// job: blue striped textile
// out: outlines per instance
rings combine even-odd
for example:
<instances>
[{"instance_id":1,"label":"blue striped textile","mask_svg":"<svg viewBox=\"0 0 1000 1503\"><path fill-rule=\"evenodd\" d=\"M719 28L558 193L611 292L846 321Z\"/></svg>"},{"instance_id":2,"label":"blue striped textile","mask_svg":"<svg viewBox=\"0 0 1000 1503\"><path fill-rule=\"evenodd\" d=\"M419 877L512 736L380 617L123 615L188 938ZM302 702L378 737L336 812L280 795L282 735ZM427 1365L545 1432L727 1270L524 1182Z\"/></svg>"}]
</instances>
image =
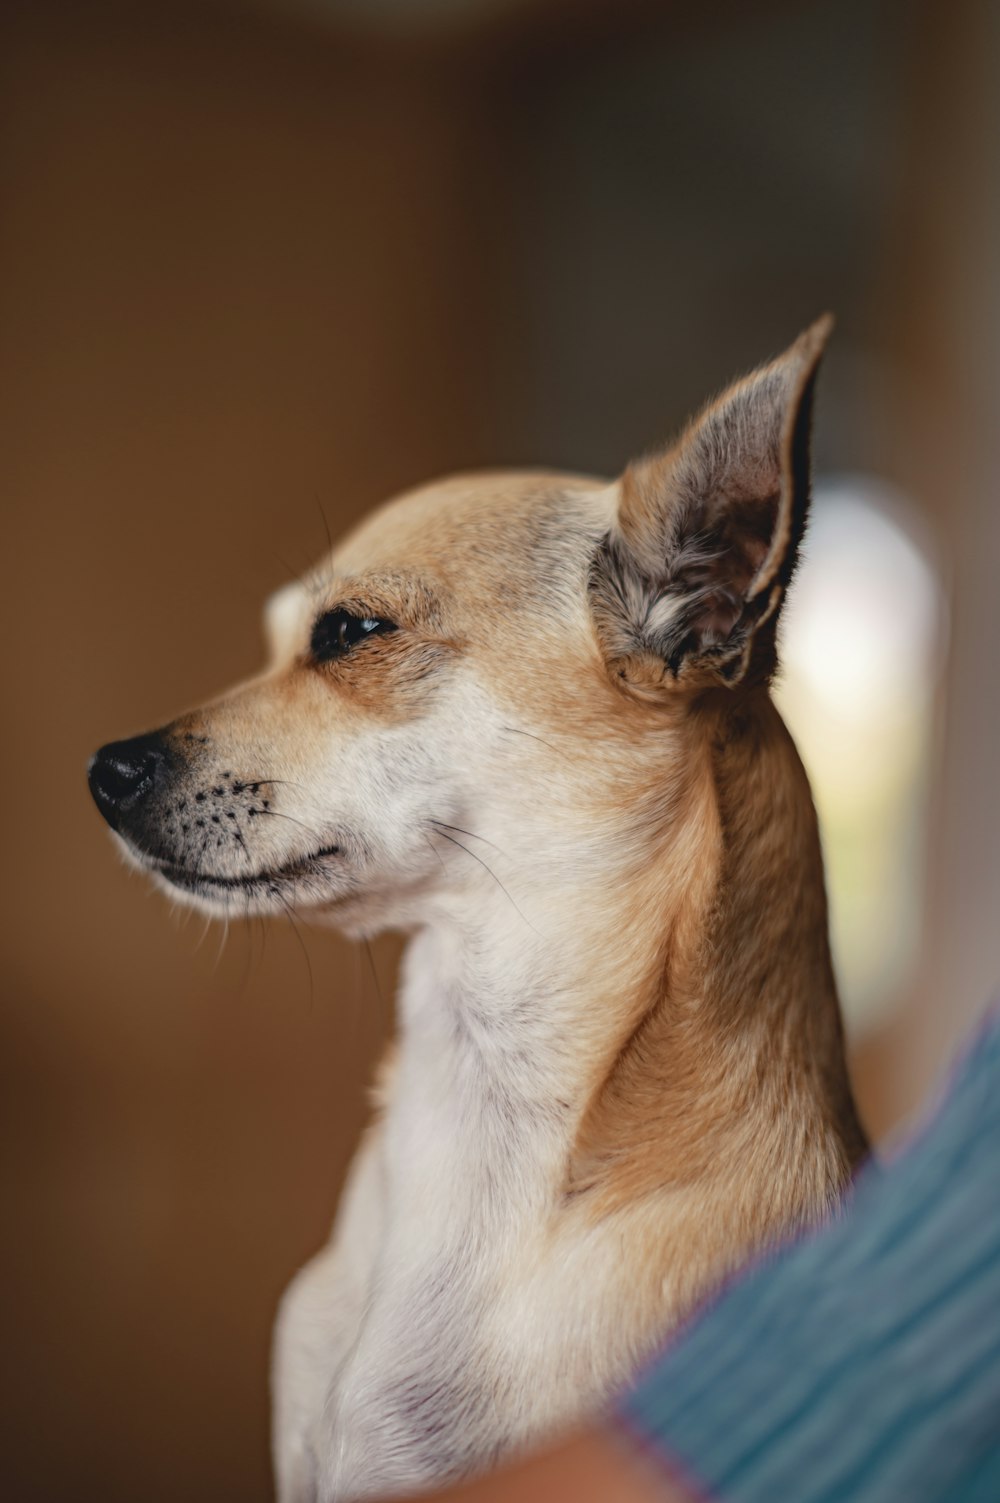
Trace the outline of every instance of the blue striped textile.
<instances>
[{"instance_id":1,"label":"blue striped textile","mask_svg":"<svg viewBox=\"0 0 1000 1503\"><path fill-rule=\"evenodd\" d=\"M1000 1503L1000 1021L995 1018L968 1053L936 1116L894 1162L865 1170L845 1211L831 1226L780 1252L729 1288L648 1368L616 1407L614 1421L644 1453L699 1494L736 1503Z\"/></svg>"}]
</instances>

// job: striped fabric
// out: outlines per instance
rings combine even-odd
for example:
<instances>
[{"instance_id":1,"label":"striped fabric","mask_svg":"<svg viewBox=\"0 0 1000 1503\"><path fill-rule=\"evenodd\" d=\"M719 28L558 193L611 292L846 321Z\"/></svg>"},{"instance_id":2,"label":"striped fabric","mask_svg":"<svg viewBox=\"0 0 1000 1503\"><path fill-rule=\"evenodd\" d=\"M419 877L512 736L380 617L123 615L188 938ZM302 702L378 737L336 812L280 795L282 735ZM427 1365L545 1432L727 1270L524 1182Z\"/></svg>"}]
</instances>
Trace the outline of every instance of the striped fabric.
<instances>
[{"instance_id":1,"label":"striped fabric","mask_svg":"<svg viewBox=\"0 0 1000 1503\"><path fill-rule=\"evenodd\" d=\"M619 1404L614 1419L634 1444L697 1494L734 1503L1000 1503L1000 1021L994 1019L967 1056L937 1114L914 1142L888 1166L866 1170L844 1215L823 1232L780 1253L730 1288L652 1365Z\"/></svg>"}]
</instances>

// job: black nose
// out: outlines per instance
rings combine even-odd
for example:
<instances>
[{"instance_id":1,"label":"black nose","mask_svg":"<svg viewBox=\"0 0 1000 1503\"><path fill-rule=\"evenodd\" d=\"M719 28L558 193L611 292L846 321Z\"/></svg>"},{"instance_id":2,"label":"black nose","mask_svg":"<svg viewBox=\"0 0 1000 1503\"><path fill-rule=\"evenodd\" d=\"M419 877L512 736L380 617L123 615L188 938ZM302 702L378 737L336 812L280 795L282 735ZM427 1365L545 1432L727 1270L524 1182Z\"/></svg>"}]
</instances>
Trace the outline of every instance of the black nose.
<instances>
[{"instance_id":1,"label":"black nose","mask_svg":"<svg viewBox=\"0 0 1000 1503\"><path fill-rule=\"evenodd\" d=\"M130 739L106 744L92 757L88 767L88 782L98 808L112 827L117 828L122 818L146 800L164 771L167 761L166 745L159 733L152 733Z\"/></svg>"}]
</instances>

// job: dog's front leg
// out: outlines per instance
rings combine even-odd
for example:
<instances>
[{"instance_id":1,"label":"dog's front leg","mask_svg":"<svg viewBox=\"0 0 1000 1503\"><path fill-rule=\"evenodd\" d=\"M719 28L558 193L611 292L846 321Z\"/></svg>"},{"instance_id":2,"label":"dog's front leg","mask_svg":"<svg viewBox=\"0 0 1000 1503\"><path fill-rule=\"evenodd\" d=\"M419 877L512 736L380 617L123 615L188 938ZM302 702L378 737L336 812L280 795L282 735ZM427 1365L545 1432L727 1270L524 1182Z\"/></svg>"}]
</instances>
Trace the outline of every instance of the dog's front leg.
<instances>
[{"instance_id":1,"label":"dog's front leg","mask_svg":"<svg viewBox=\"0 0 1000 1503\"><path fill-rule=\"evenodd\" d=\"M323 1419L335 1394L338 1375L358 1336L383 1223L380 1168L381 1126L370 1129L352 1165L330 1243L297 1274L281 1300L275 1331L272 1367L273 1407L273 1454L279 1503L318 1503L324 1446L329 1443Z\"/></svg>"}]
</instances>

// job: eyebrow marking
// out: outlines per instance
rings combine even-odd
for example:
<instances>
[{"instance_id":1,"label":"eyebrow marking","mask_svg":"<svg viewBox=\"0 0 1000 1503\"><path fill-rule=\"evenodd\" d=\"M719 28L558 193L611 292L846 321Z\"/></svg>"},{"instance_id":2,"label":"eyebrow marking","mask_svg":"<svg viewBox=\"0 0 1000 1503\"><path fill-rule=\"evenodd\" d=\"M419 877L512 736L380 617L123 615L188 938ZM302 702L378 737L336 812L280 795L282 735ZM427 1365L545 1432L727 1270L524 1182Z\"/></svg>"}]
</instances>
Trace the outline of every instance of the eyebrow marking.
<instances>
[{"instance_id":1,"label":"eyebrow marking","mask_svg":"<svg viewBox=\"0 0 1000 1503\"><path fill-rule=\"evenodd\" d=\"M266 600L263 612L263 619L265 635L272 654L277 655L293 643L303 618L307 597L300 584L295 582L277 591Z\"/></svg>"}]
</instances>

